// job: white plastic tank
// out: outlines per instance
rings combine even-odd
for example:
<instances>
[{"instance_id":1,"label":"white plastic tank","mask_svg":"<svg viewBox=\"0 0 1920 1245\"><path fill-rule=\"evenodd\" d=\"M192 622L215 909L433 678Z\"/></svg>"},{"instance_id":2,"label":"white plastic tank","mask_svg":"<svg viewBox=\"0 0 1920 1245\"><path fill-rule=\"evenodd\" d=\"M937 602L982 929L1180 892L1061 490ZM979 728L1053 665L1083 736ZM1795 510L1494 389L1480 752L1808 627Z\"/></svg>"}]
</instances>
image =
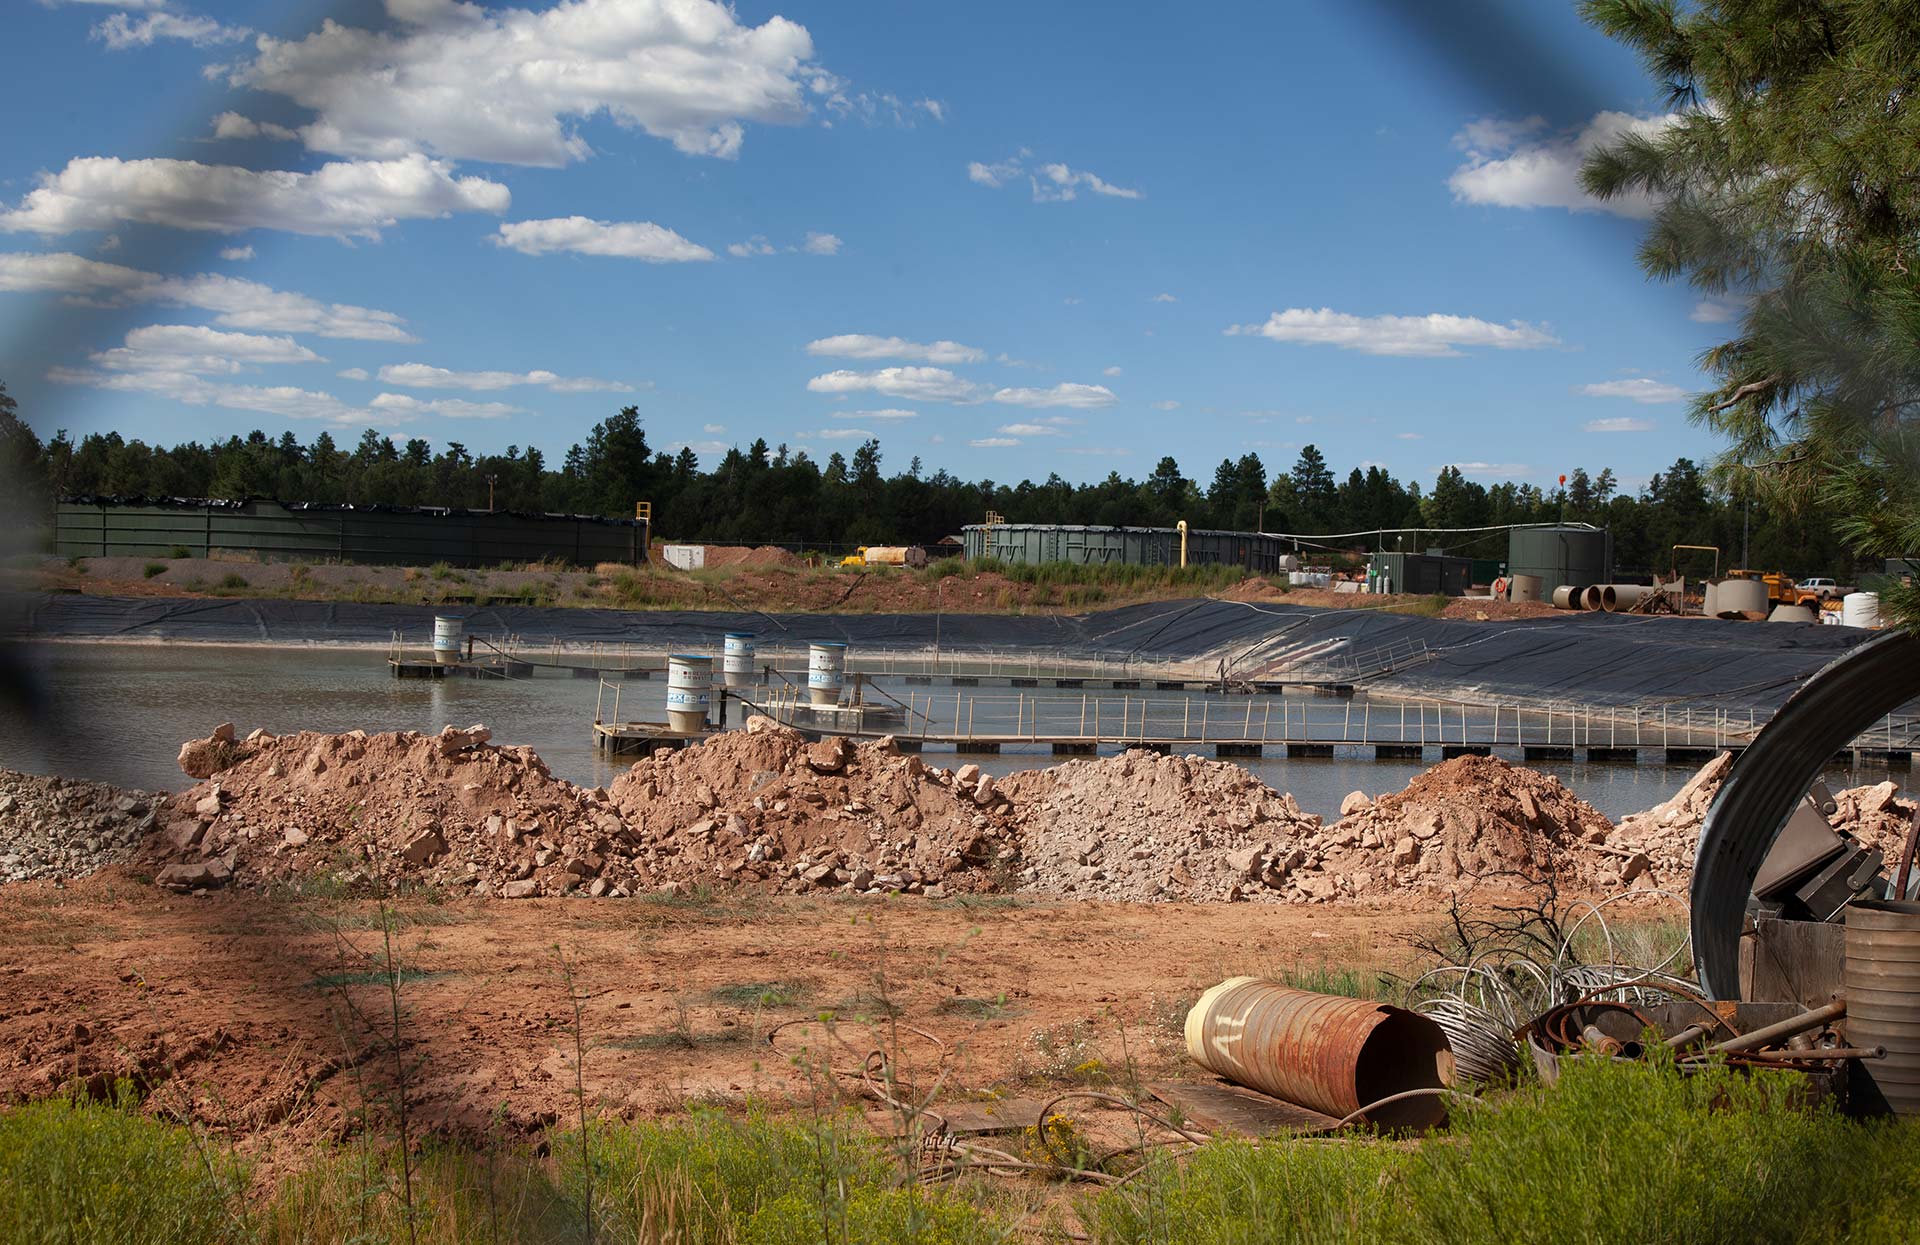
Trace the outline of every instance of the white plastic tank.
<instances>
[{"instance_id":1,"label":"white plastic tank","mask_svg":"<svg viewBox=\"0 0 1920 1245\"><path fill-rule=\"evenodd\" d=\"M441 664L456 664L460 662L463 637L463 619L457 616L437 615L434 620L433 651L435 662Z\"/></svg>"},{"instance_id":2,"label":"white plastic tank","mask_svg":"<svg viewBox=\"0 0 1920 1245\"><path fill-rule=\"evenodd\" d=\"M668 661L667 714L669 726L675 731L692 734L705 730L711 701L712 657L696 655L670 655Z\"/></svg>"},{"instance_id":3,"label":"white plastic tank","mask_svg":"<svg viewBox=\"0 0 1920 1245\"><path fill-rule=\"evenodd\" d=\"M1841 625L1863 628L1878 628L1882 625L1879 594L1875 592L1854 592L1846 595L1842 600Z\"/></svg>"},{"instance_id":4,"label":"white plastic tank","mask_svg":"<svg viewBox=\"0 0 1920 1245\"><path fill-rule=\"evenodd\" d=\"M809 645L808 687L812 704L819 705L833 705L838 703L844 686L845 676L845 661L847 644L838 642L816 642Z\"/></svg>"},{"instance_id":5,"label":"white plastic tank","mask_svg":"<svg viewBox=\"0 0 1920 1245\"><path fill-rule=\"evenodd\" d=\"M735 689L751 686L754 680L755 654L755 636L751 633L727 633L724 638L723 667L723 684L726 688Z\"/></svg>"}]
</instances>

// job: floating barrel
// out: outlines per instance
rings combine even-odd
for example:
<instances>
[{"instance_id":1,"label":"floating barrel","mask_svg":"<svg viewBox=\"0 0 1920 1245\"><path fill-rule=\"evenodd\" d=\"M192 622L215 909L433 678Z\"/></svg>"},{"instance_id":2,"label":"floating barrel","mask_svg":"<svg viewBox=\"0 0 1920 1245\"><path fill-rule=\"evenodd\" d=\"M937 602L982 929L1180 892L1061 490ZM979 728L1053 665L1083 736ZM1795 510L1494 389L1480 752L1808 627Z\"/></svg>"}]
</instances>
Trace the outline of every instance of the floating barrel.
<instances>
[{"instance_id":1,"label":"floating barrel","mask_svg":"<svg viewBox=\"0 0 1920 1245\"><path fill-rule=\"evenodd\" d=\"M751 633L727 633L724 638L723 669L723 684L726 688L735 689L751 686L754 680L755 650L755 636Z\"/></svg>"},{"instance_id":2,"label":"floating barrel","mask_svg":"<svg viewBox=\"0 0 1920 1245\"><path fill-rule=\"evenodd\" d=\"M1442 1029L1431 1019L1391 1005L1302 991L1248 976L1225 980L1204 993L1188 1015L1184 1029L1188 1053L1200 1065L1229 1080L1326 1115L1343 1118L1386 1097L1409 1090L1442 1088L1451 1084L1455 1060ZM1391 1129L1423 1129L1439 1125L1446 1117L1444 1097L1427 1093L1381 1106L1365 1117L1368 1124Z\"/></svg>"},{"instance_id":3,"label":"floating barrel","mask_svg":"<svg viewBox=\"0 0 1920 1245\"><path fill-rule=\"evenodd\" d=\"M434 620L433 653L435 661L441 664L455 664L460 662L463 637L463 619L457 616L437 615Z\"/></svg>"},{"instance_id":4,"label":"floating barrel","mask_svg":"<svg viewBox=\"0 0 1920 1245\"><path fill-rule=\"evenodd\" d=\"M808 686L811 702L816 705L833 705L838 703L845 682L845 658L847 645L839 642L821 642L809 644Z\"/></svg>"},{"instance_id":5,"label":"floating barrel","mask_svg":"<svg viewBox=\"0 0 1920 1245\"><path fill-rule=\"evenodd\" d=\"M1509 596L1512 601L1538 601L1542 599L1543 581L1542 576L1527 574L1513 574L1509 580Z\"/></svg>"},{"instance_id":6,"label":"floating barrel","mask_svg":"<svg viewBox=\"0 0 1920 1245\"><path fill-rule=\"evenodd\" d=\"M711 699L712 661L710 656L684 655L670 655L668 661L667 716L670 727L676 731L689 734L701 732L706 726Z\"/></svg>"},{"instance_id":7,"label":"floating barrel","mask_svg":"<svg viewBox=\"0 0 1920 1245\"><path fill-rule=\"evenodd\" d=\"M1877 592L1853 592L1845 595L1842 600L1841 625L1863 628L1877 628L1881 627L1880 598Z\"/></svg>"},{"instance_id":8,"label":"floating barrel","mask_svg":"<svg viewBox=\"0 0 1920 1245\"><path fill-rule=\"evenodd\" d=\"M1901 1116L1920 1116L1920 903L1856 900L1847 906L1845 918L1845 979L1847 1045L1858 1048L1885 1047L1886 1057L1859 1061L1859 1098L1869 1111L1888 1111Z\"/></svg>"}]
</instances>

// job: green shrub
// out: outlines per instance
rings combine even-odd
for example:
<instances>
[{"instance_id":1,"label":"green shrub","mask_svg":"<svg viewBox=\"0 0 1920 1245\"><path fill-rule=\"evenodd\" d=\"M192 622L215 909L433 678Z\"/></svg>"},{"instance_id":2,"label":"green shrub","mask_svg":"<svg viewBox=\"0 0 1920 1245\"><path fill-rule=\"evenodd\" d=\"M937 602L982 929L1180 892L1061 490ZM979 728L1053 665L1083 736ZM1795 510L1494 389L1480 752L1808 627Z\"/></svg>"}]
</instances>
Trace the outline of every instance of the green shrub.
<instances>
[{"instance_id":1,"label":"green shrub","mask_svg":"<svg viewBox=\"0 0 1920 1245\"><path fill-rule=\"evenodd\" d=\"M148 562L143 568L143 574L146 579L151 579L163 574L169 569L165 563L157 562Z\"/></svg>"},{"instance_id":2,"label":"green shrub","mask_svg":"<svg viewBox=\"0 0 1920 1245\"><path fill-rule=\"evenodd\" d=\"M218 581L217 587L222 590L233 591L246 589L250 586L249 582L244 576L234 572L229 572Z\"/></svg>"},{"instance_id":3,"label":"green shrub","mask_svg":"<svg viewBox=\"0 0 1920 1245\"><path fill-rule=\"evenodd\" d=\"M230 1213L230 1197L244 1187L244 1170L222 1152L199 1149L191 1132L140 1116L132 1092L122 1085L110 1103L66 1096L14 1108L0 1115L0 1241L115 1245L132 1241L163 1245L239 1240L238 1225Z\"/></svg>"},{"instance_id":4,"label":"green shrub","mask_svg":"<svg viewBox=\"0 0 1920 1245\"><path fill-rule=\"evenodd\" d=\"M192 556L191 550L187 546L181 545L174 545L171 548L168 556L173 559L186 559Z\"/></svg>"},{"instance_id":5,"label":"green shrub","mask_svg":"<svg viewBox=\"0 0 1920 1245\"><path fill-rule=\"evenodd\" d=\"M1301 1141L1206 1146L1184 1164L1163 1158L1129 1189L1089 1199L1085 1210L1096 1241L1213 1243L1434 1240L1456 1243L1615 1241L1714 1243L1903 1239L1920 1209L1920 1125L1861 1124L1803 1100L1804 1083L1788 1073L1745 1076L1717 1067L1682 1076L1667 1058L1647 1064L1570 1061L1556 1087L1535 1087L1486 1105L1459 1105L1450 1134L1411 1148Z\"/></svg>"}]
</instances>

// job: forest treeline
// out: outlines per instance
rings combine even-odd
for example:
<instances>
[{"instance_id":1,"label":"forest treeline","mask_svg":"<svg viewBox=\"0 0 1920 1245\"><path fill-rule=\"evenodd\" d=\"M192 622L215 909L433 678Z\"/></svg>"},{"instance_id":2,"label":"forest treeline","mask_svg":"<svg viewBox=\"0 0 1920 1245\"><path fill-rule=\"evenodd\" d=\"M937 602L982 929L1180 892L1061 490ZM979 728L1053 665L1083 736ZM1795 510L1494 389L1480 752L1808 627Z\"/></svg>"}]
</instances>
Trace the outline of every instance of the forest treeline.
<instances>
[{"instance_id":1,"label":"forest treeline","mask_svg":"<svg viewBox=\"0 0 1920 1245\"><path fill-rule=\"evenodd\" d=\"M608 417L554 464L535 446L477 455L458 442L393 441L370 428L349 448L323 430L305 444L291 432L160 447L113 432L70 440L63 431L44 443L20 420L0 386L0 451L18 481L16 504L41 511L57 496L266 498L354 504L395 504L632 516L636 500L652 502L656 534L667 539L719 543L780 543L824 550L860 544L929 544L996 510L1007 522L1168 526L1183 518L1195 527L1294 533L1347 533L1379 528L1454 528L1555 521L1588 522L1612 528L1620 568L1645 571L1669 567L1675 544L1718 545L1726 567L1739 561L1744 529L1754 565L1798 575L1847 574L1853 567L1832 527L1819 516L1775 514L1718 490L1699 466L1683 456L1636 491L1621 490L1611 469L1571 469L1563 487L1478 482L1447 466L1427 489L1372 465L1339 475L1312 444L1303 448L1289 470L1274 472L1254 453L1222 460L1209 476L1189 476L1171 454L1139 481L1113 472L1097 482L965 480L913 458L889 472L877 439L824 460L760 440L728 450L706 469L692 449L655 451L633 406ZM1504 534L1420 539L1472 557L1505 557ZM1395 547L1393 538L1331 541L1341 547ZM1682 565L1697 575L1709 568L1682 555Z\"/></svg>"}]
</instances>

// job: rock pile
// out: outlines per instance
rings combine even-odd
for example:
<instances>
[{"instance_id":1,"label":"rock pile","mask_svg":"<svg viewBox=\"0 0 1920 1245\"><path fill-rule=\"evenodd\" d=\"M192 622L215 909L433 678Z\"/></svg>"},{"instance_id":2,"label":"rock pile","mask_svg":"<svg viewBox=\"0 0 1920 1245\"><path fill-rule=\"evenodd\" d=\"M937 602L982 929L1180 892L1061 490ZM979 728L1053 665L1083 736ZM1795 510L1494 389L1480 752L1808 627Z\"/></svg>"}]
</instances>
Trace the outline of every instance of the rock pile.
<instances>
[{"instance_id":1,"label":"rock pile","mask_svg":"<svg viewBox=\"0 0 1920 1245\"><path fill-rule=\"evenodd\" d=\"M1292 887L1306 900L1319 901L1399 890L1460 889L1481 882L1509 885L1550 876L1581 886L1595 880L1595 845L1605 842L1612 828L1608 819L1561 784L1558 778L1489 757L1461 756L1417 774L1405 789L1370 800L1349 796L1346 815L1302 845L1306 855L1292 874Z\"/></svg>"},{"instance_id":2,"label":"rock pile","mask_svg":"<svg viewBox=\"0 0 1920 1245\"><path fill-rule=\"evenodd\" d=\"M161 796L99 784L0 771L0 883L83 876L106 864L129 858L155 824L154 808Z\"/></svg>"},{"instance_id":3,"label":"rock pile","mask_svg":"<svg viewBox=\"0 0 1920 1245\"><path fill-rule=\"evenodd\" d=\"M1915 801L1901 798L1896 784L1889 780L1878 784L1844 790L1836 794L1834 811L1828 816L1835 829L1852 836L1864 846L1880 849L1889 875L1896 869L1912 827L1917 805Z\"/></svg>"},{"instance_id":4,"label":"rock pile","mask_svg":"<svg viewBox=\"0 0 1920 1245\"><path fill-rule=\"evenodd\" d=\"M554 777L531 749L493 746L485 726L440 733L252 735L237 741L228 727L181 750L189 774L219 763L200 783L168 801L152 850L158 883L182 890L265 883L320 874L386 891L404 883L452 886L509 899L573 893L615 897L722 882L932 893L980 887L980 872L1018 859L1005 825L1009 812L991 780L968 765L949 775L887 745L833 739L809 746L798 732L758 718L747 729L640 763L607 789L584 789Z\"/></svg>"},{"instance_id":5,"label":"rock pile","mask_svg":"<svg viewBox=\"0 0 1920 1245\"><path fill-rule=\"evenodd\" d=\"M995 871L1010 873L1021 855L1009 826L1013 810L993 779L971 764L949 771L926 766L918 755L903 755L887 740L858 743L836 737L809 744L799 732L757 716L741 731L725 733L695 748L658 753L615 780L610 789L612 803L629 824L645 828L641 859L658 874L684 882L787 882L793 885L928 893L989 888Z\"/></svg>"},{"instance_id":6,"label":"rock pile","mask_svg":"<svg viewBox=\"0 0 1920 1245\"><path fill-rule=\"evenodd\" d=\"M1699 838L1708 810L1732 764L1732 754L1722 752L1702 766L1673 797L1650 810L1630 815L1620 822L1608 844L1616 850L1634 853L1622 860L1624 865L1637 857L1645 860L1645 868L1622 869L1628 885L1644 874L1650 884L1670 889L1684 889L1689 886Z\"/></svg>"},{"instance_id":7,"label":"rock pile","mask_svg":"<svg viewBox=\"0 0 1920 1245\"><path fill-rule=\"evenodd\" d=\"M1275 892L1300 854L1295 844L1320 828L1320 818L1302 812L1290 795L1277 793L1242 767L1233 763L1135 750L1110 758L1068 762L1051 769L1011 774L1003 787L1016 806L1025 864L1019 886L1025 891L1113 900L1236 900Z\"/></svg>"}]
</instances>

